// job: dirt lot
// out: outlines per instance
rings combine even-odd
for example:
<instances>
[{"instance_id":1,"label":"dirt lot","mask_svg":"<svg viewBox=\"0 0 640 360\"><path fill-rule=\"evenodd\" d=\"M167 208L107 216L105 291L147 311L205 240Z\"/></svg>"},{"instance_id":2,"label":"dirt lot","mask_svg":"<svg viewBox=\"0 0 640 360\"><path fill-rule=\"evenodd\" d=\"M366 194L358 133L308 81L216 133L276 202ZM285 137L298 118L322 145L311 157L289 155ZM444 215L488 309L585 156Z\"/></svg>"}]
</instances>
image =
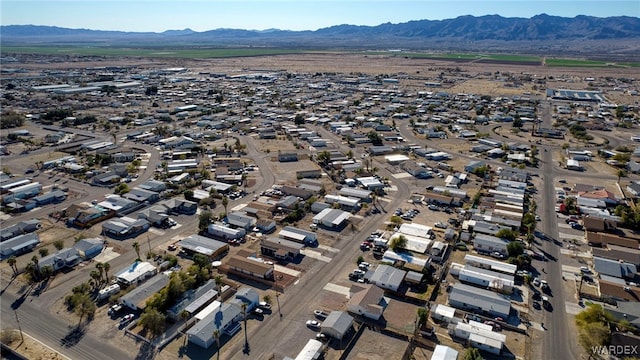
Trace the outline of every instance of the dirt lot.
<instances>
[{"instance_id":1,"label":"dirt lot","mask_svg":"<svg viewBox=\"0 0 640 360\"><path fill-rule=\"evenodd\" d=\"M3 330L0 336L3 343L18 353L31 360L67 360L68 358L64 356L40 342L28 335L23 333L22 339L19 330Z\"/></svg>"}]
</instances>

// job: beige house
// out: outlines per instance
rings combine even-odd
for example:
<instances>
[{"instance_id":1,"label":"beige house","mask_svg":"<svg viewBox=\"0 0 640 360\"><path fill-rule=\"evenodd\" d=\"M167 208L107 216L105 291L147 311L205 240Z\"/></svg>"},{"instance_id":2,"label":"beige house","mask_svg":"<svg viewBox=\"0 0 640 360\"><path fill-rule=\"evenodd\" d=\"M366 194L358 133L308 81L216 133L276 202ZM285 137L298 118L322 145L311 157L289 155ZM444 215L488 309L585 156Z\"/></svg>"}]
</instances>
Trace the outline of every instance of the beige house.
<instances>
[{"instance_id":1,"label":"beige house","mask_svg":"<svg viewBox=\"0 0 640 360\"><path fill-rule=\"evenodd\" d=\"M384 290L377 286L373 285L362 285L353 285L350 290L350 299L347 305L347 310L352 313L366 317L375 320L379 320L382 316L384 311L390 300L384 297Z\"/></svg>"}]
</instances>

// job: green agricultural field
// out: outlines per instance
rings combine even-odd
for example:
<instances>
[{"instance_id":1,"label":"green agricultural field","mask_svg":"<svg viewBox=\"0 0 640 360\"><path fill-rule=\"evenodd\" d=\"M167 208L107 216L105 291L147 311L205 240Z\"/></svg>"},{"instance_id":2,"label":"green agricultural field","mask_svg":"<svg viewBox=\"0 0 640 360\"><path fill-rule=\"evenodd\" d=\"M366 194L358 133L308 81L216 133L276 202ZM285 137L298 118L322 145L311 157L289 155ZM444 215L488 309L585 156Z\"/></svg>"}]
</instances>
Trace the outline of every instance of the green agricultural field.
<instances>
[{"instance_id":1,"label":"green agricultural field","mask_svg":"<svg viewBox=\"0 0 640 360\"><path fill-rule=\"evenodd\" d=\"M79 46L62 46L24 47L14 46L12 47L1 47L0 52L4 54L9 53L21 53L51 55L72 55L95 56L120 56L143 57L176 58L220 58L274 55L306 53L308 51L289 49L255 48L183 48L177 47L149 48L142 47L138 48L116 48L88 46L83 47Z\"/></svg>"},{"instance_id":2,"label":"green agricultural field","mask_svg":"<svg viewBox=\"0 0 640 360\"><path fill-rule=\"evenodd\" d=\"M476 60L496 61L513 62L541 62L541 58L537 56L510 54L476 54L460 53L440 54L418 53L399 53L395 56L403 56L411 58L426 58L458 61L463 60L473 61Z\"/></svg>"},{"instance_id":3,"label":"green agricultural field","mask_svg":"<svg viewBox=\"0 0 640 360\"><path fill-rule=\"evenodd\" d=\"M587 60L575 59L555 59L547 58L545 61L545 65L551 67L639 67L640 63L636 62L629 62L617 63L602 61Z\"/></svg>"}]
</instances>

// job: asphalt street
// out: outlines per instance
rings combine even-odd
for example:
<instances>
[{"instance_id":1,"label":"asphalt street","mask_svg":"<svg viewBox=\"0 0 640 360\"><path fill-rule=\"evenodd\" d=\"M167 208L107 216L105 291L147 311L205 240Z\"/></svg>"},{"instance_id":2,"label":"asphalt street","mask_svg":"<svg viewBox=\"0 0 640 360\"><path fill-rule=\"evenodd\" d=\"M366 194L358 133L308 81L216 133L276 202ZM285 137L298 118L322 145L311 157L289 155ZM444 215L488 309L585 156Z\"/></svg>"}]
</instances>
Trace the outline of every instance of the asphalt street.
<instances>
[{"instance_id":1,"label":"asphalt street","mask_svg":"<svg viewBox=\"0 0 640 360\"><path fill-rule=\"evenodd\" d=\"M73 360L102 360L125 359L130 358L130 355L113 346L107 341L96 337L90 333L74 332L78 323L68 323L45 310L40 302L30 296L23 297L15 295L9 292L3 292L2 297L1 312L2 328L18 328L18 320L21 329L25 332ZM13 307L17 313L17 322Z\"/></svg>"}]
</instances>

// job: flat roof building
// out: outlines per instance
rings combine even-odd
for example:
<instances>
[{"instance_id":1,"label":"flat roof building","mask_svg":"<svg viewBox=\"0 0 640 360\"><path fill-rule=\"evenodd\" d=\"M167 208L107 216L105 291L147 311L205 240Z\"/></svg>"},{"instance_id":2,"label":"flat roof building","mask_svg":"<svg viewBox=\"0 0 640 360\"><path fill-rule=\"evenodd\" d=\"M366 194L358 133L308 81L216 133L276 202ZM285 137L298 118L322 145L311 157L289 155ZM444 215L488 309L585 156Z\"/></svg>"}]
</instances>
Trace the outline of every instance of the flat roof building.
<instances>
[{"instance_id":1,"label":"flat roof building","mask_svg":"<svg viewBox=\"0 0 640 360\"><path fill-rule=\"evenodd\" d=\"M198 253L213 258L218 258L229 252L229 246L227 243L196 234L187 237L179 241L177 245L183 249L193 253Z\"/></svg>"},{"instance_id":2,"label":"flat roof building","mask_svg":"<svg viewBox=\"0 0 640 360\"><path fill-rule=\"evenodd\" d=\"M510 315L511 303L509 299L497 293L458 283L452 285L448 298L449 305L464 310L506 318Z\"/></svg>"}]
</instances>

